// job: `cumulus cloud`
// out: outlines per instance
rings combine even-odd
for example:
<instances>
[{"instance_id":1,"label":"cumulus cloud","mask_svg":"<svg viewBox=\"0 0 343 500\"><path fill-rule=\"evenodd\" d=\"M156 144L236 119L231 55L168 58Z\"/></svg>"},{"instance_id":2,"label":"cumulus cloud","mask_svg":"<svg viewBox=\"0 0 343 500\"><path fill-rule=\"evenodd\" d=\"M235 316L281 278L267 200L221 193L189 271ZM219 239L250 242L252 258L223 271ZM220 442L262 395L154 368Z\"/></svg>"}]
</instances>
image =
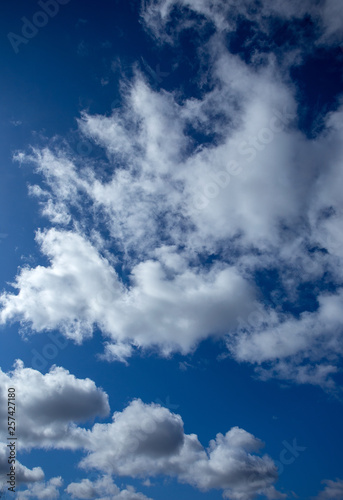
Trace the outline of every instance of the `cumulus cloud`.
<instances>
[{"instance_id":1,"label":"cumulus cloud","mask_svg":"<svg viewBox=\"0 0 343 500\"><path fill-rule=\"evenodd\" d=\"M71 483L66 490L75 498L94 498L98 496L140 500L145 500L145 496L128 487L121 491L110 480L111 475L148 479L157 475L175 477L180 482L189 484L201 490L220 489L226 497L234 499L251 499L260 494L265 494L272 498L282 498L273 486L277 479L277 469L272 459L267 455L260 454L263 443L248 432L235 426L225 434L218 433L205 449L195 434L185 434L182 417L155 403L147 404L136 398L124 410L114 412L111 423L95 423L89 429L77 423L94 417L106 415L108 411L107 395L89 379L77 379L63 368L53 367L47 375L25 367L18 361L15 369L10 374L0 373L2 393L1 398L5 400L6 388L13 385L21 396L17 403L17 423L20 428L20 447L27 450L35 448L80 450L85 454L78 466L84 469L95 469L106 476L93 483L85 480L80 483ZM21 498L57 498L62 483L59 477L43 483L44 474L41 468L27 469L18 462L17 476L18 482L37 483L21 493ZM0 451L0 468L3 473L8 470L7 458L8 454L5 439L7 428L3 427L0 431L2 441Z\"/></svg>"},{"instance_id":2,"label":"cumulus cloud","mask_svg":"<svg viewBox=\"0 0 343 500\"><path fill-rule=\"evenodd\" d=\"M88 479L84 479L80 482L70 483L65 491L74 499L95 499L95 498L103 500L151 500L143 494L135 491L135 490L132 486L128 486L124 489L120 490L115 484L110 476L104 476L95 481L91 481Z\"/></svg>"},{"instance_id":3,"label":"cumulus cloud","mask_svg":"<svg viewBox=\"0 0 343 500\"><path fill-rule=\"evenodd\" d=\"M162 462L170 456L177 454L181 448L184 440L183 423L181 417L172 413L167 409L155 404L146 405L140 400L135 400L121 412L115 412L113 416L113 422L109 424L95 424L91 431L87 433L88 442L86 448L93 451L82 460L82 466L91 466L122 475L149 475L151 470L161 474L163 469L158 467L158 458Z\"/></svg>"},{"instance_id":4,"label":"cumulus cloud","mask_svg":"<svg viewBox=\"0 0 343 500\"><path fill-rule=\"evenodd\" d=\"M266 455L258 456L259 450L262 446L262 442L241 428L234 427L224 435L218 434L205 450L195 434L185 434L181 417L156 404L147 405L140 400L135 400L121 412L114 413L112 424L95 424L87 434L85 447L89 453L79 464L84 468L94 468L110 474L146 478L161 475L176 477L181 482L190 484L203 491L215 488L223 490L224 496L234 499L246 499L253 498L258 494L268 494L272 498L281 498L272 485L277 478L275 463Z\"/></svg>"},{"instance_id":5,"label":"cumulus cloud","mask_svg":"<svg viewBox=\"0 0 343 500\"><path fill-rule=\"evenodd\" d=\"M60 367L52 367L50 371L44 375L38 371L30 368L25 368L21 361L17 361L13 371L5 374L0 368L0 384L3 389L0 394L3 408L7 407L7 387L14 387L20 396L16 404L16 421L20 428L21 448L42 447L65 447L76 448L80 445L76 442L68 442L67 438L73 423L92 420L97 416L106 416L109 411L108 396L89 379L78 379L67 370ZM7 436L6 420L2 417L0 425L0 435L4 441Z\"/></svg>"},{"instance_id":6,"label":"cumulus cloud","mask_svg":"<svg viewBox=\"0 0 343 500\"><path fill-rule=\"evenodd\" d=\"M61 477L55 477L46 482L39 482L32 484L30 484L26 490L21 490L16 493L16 498L19 500L26 500L32 498L42 500L54 500L59 498L60 496L59 488L63 485L63 481Z\"/></svg>"},{"instance_id":7,"label":"cumulus cloud","mask_svg":"<svg viewBox=\"0 0 343 500\"><path fill-rule=\"evenodd\" d=\"M18 295L6 294L2 297L3 304L2 321L16 317L30 323L35 331L39 331L60 328L67 336L79 341L89 336L96 324L118 345L106 347L106 358L123 360L133 352L127 345L130 340L134 345L142 347L157 345L164 354L177 350L187 353L201 340L211 335L223 335L235 321L238 312L245 313L247 300L254 295L253 289L233 267L220 265L208 270L200 270L196 268L185 268L180 257L173 251L159 251L160 259L147 260L136 265L131 272L132 287L125 288L114 269L106 259L100 256L95 247L78 233L52 230L37 235L43 251L51 260L51 267L38 266L32 269L23 269L15 284L19 291Z\"/></svg>"}]
</instances>

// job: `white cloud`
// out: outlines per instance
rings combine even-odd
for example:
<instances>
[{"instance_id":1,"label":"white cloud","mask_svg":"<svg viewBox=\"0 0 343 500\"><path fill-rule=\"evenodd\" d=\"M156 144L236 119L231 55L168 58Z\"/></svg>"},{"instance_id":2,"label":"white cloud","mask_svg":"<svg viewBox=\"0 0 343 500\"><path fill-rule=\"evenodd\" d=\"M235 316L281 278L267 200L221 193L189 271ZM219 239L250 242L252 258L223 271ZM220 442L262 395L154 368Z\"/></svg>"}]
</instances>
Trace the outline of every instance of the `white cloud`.
<instances>
[{"instance_id":1,"label":"white cloud","mask_svg":"<svg viewBox=\"0 0 343 500\"><path fill-rule=\"evenodd\" d=\"M90 499L113 500L152 500L141 493L135 491L135 490L132 486L128 486L124 489L120 490L119 486L116 486L110 476L104 476L95 481L91 481L88 479L84 479L78 483L70 483L66 489L66 492L74 499Z\"/></svg>"},{"instance_id":2,"label":"white cloud","mask_svg":"<svg viewBox=\"0 0 343 500\"><path fill-rule=\"evenodd\" d=\"M335 0L325 0L321 2L313 2L309 0L305 0L300 4L295 0L284 2L280 0L265 0L257 6L255 0L243 0L238 4L233 0L215 0L210 3L205 0L150 0L144 4L142 15L146 28L152 33L157 40L172 43L176 32L181 31L181 26L174 27L174 33L169 34L170 28L166 31L166 26L170 20L173 9L184 9L184 19L181 25L184 29L195 23L195 21L191 22L187 15L187 8L197 13L199 17L196 22L201 25L199 21L205 19L214 24L218 32L231 32L235 30L239 21L245 18L255 23L262 32L269 32L272 19L280 19L289 21L302 18L308 15L317 26L318 34L318 44L334 44L340 41L342 34L342 12Z\"/></svg>"},{"instance_id":3,"label":"white cloud","mask_svg":"<svg viewBox=\"0 0 343 500\"><path fill-rule=\"evenodd\" d=\"M343 497L343 480L339 479L336 479L336 481L330 480L326 480L322 482L326 485L325 486L324 490L319 493L315 498L317 499L315 500L341 500Z\"/></svg>"},{"instance_id":4,"label":"white cloud","mask_svg":"<svg viewBox=\"0 0 343 500\"><path fill-rule=\"evenodd\" d=\"M114 413L112 424L95 424L91 431L87 431L87 443L85 447L89 454L83 459L80 465L85 468L94 468L110 474L146 478L158 475L175 476L181 482L190 484L203 491L215 488L224 490L225 497L236 499L252 499L258 494L268 494L272 498L281 498L272 486L277 478L276 468L272 460L265 454L261 457L257 455L262 445L261 441L242 429L235 427L224 435L218 434L205 450L195 434L185 434L181 417L156 404L146 405L140 400L135 400L121 412Z\"/></svg>"},{"instance_id":5,"label":"white cloud","mask_svg":"<svg viewBox=\"0 0 343 500\"><path fill-rule=\"evenodd\" d=\"M15 370L8 374L0 372L1 399L6 401L5 394L9 386L15 387L19 396L16 405L17 424L20 429L20 449L29 450L35 448L80 450L85 454L78 466L87 469L96 469L107 477L94 483L87 482L73 483L67 487L68 493L80 498L95 498L80 495L93 494L106 496L111 495L111 487L118 498L143 500L147 498L128 487L120 492L110 480L109 475L148 479L157 475L175 477L180 482L189 484L201 490L220 489L229 499L251 499L261 492L272 498L282 498L273 486L277 479L276 465L268 455L260 455L261 441L243 429L234 427L224 435L219 433L205 450L196 434L185 434L182 417L155 403L145 404L139 399L134 400L122 411L114 412L111 423L95 423L89 429L76 423L108 412L107 395L95 386L94 381L77 379L66 370L56 367L44 375L35 370L26 368L18 361ZM42 482L45 473L38 466L31 471L17 462L17 478L19 482L33 482L38 483L21 493L23 499L32 497L43 498L57 498L61 480L55 477L46 483ZM0 449L0 467L3 474L8 470L6 439L7 428L3 427L0 431L2 441Z\"/></svg>"},{"instance_id":6,"label":"white cloud","mask_svg":"<svg viewBox=\"0 0 343 500\"><path fill-rule=\"evenodd\" d=\"M343 16L342 11L339 6L335 0L327 0L324 4L323 9L322 20L324 27L324 34L322 35L321 42L324 43L331 43L333 44L341 41L342 34L343 28Z\"/></svg>"},{"instance_id":7,"label":"white cloud","mask_svg":"<svg viewBox=\"0 0 343 500\"><path fill-rule=\"evenodd\" d=\"M139 400L135 400L121 412L115 412L113 416L113 422L109 424L95 424L91 431L87 432L87 441L86 448L91 452L81 461L84 467L90 466L121 475L150 475L150 470L156 473L162 473L163 465L159 467L158 459L163 460L178 453L184 442L183 423L181 417L172 413L167 409L155 404L146 405Z\"/></svg>"},{"instance_id":8,"label":"white cloud","mask_svg":"<svg viewBox=\"0 0 343 500\"><path fill-rule=\"evenodd\" d=\"M343 320L342 311L343 289L334 294L324 293L318 296L319 308L314 312L303 312L298 319L286 314L278 314L271 310L256 309L249 322L243 323L241 328L236 335L229 336L227 341L230 351L238 361L248 361L263 366L257 371L265 378L272 376L295 381L299 383L311 383L329 387L333 387L333 382L330 376L338 370L336 365L343 354L342 345L342 332L341 327ZM268 370L262 365L269 361L271 365ZM308 360L304 365L301 360Z\"/></svg>"},{"instance_id":9,"label":"white cloud","mask_svg":"<svg viewBox=\"0 0 343 500\"><path fill-rule=\"evenodd\" d=\"M112 344L108 342L105 342L105 349L103 354L99 356L100 358L110 362L113 361L118 361L128 365L127 359L131 357L133 353L133 349L132 345L128 344L120 343Z\"/></svg>"},{"instance_id":10,"label":"white cloud","mask_svg":"<svg viewBox=\"0 0 343 500\"><path fill-rule=\"evenodd\" d=\"M2 321L18 316L25 322L31 322L34 330L38 331L60 327L66 336L80 342L92 334L92 319L87 311L89 304L88 297L90 292L94 310L101 308L101 304L97 305L97 294L108 288L118 297L120 288L115 271L98 254L91 244L79 235L72 232L63 232L53 229L47 232L37 234L37 238L42 247L43 252L51 259L52 263L50 268L39 266L33 269L23 268L14 286L20 290L18 295L3 295L4 308L2 314Z\"/></svg>"},{"instance_id":11,"label":"white cloud","mask_svg":"<svg viewBox=\"0 0 343 500\"><path fill-rule=\"evenodd\" d=\"M93 419L97 416L105 416L109 413L108 397L101 389L97 388L94 382L89 379L78 379L67 370L60 367L52 367L50 371L43 376L39 371L24 367L22 362L17 361L15 369L7 374L0 370L0 384L3 389L0 393L3 408L7 407L7 387L14 387L20 396L16 402L16 421L20 431L20 448L43 447L57 447L76 448L81 445L76 441L68 443L68 435L75 422L82 422ZM2 418L0 425L0 436L5 441L7 434L6 418Z\"/></svg>"},{"instance_id":12,"label":"white cloud","mask_svg":"<svg viewBox=\"0 0 343 500\"><path fill-rule=\"evenodd\" d=\"M42 500L52 500L60 498L59 488L62 486L63 482L61 477L55 477L46 482L39 482L29 485L28 489L16 492L16 498L19 500L26 500L32 498Z\"/></svg>"},{"instance_id":13,"label":"white cloud","mask_svg":"<svg viewBox=\"0 0 343 500\"><path fill-rule=\"evenodd\" d=\"M161 260L147 260L136 265L131 272L131 285L128 289L120 281L115 271L106 259L100 256L95 246L77 233L53 230L37 235L43 251L51 260L51 267L39 266L33 269L23 268L14 286L20 290L18 295L7 294L2 297L3 304L2 321L17 318L32 324L32 328L37 331L60 328L66 336L81 341L91 335L94 325L98 325L106 335L119 344L115 346L107 345L106 357L115 357L122 360L133 351L126 344L130 342L139 347L158 346L165 355L177 350L187 353L201 340L211 335L223 335L229 327L234 325L238 311L243 314L247 308L246 302L253 296L253 289L231 266L215 265L210 270L186 269L180 267L180 257L173 251L161 250L157 252Z\"/></svg>"}]
</instances>

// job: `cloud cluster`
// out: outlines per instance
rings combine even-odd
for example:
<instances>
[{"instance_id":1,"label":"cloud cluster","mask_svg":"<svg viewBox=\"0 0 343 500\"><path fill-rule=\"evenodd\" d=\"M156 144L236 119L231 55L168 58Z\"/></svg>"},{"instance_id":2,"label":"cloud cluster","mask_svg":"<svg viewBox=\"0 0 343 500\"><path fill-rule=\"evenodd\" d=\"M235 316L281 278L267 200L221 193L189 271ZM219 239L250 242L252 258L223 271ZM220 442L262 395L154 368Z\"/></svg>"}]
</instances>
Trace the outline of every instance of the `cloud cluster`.
<instances>
[{"instance_id":1,"label":"cloud cluster","mask_svg":"<svg viewBox=\"0 0 343 500\"><path fill-rule=\"evenodd\" d=\"M63 481L61 477L55 477L46 482L37 482L33 484L30 484L26 490L21 490L16 493L16 498L19 500L27 500L31 498L35 499L44 500L54 500L59 498L60 496L59 488L63 485Z\"/></svg>"},{"instance_id":2,"label":"cloud cluster","mask_svg":"<svg viewBox=\"0 0 343 500\"><path fill-rule=\"evenodd\" d=\"M102 500L152 500L141 493L135 491L133 487L128 485L126 489L120 490L114 483L111 476L103 476L95 481L91 481L88 479L84 479L80 482L70 483L66 489L66 492L74 499L95 499Z\"/></svg>"},{"instance_id":3,"label":"cloud cluster","mask_svg":"<svg viewBox=\"0 0 343 500\"><path fill-rule=\"evenodd\" d=\"M180 482L189 484L201 490L220 489L226 497L234 499L251 499L260 494L266 494L270 498L282 498L274 487L277 477L276 465L268 455L260 455L261 441L243 429L235 426L225 434L218 433L205 449L195 434L186 434L181 416L155 403L145 404L139 399L133 400L124 410L114 413L110 423L95 423L89 429L77 423L108 414L107 395L89 379L78 379L62 368L56 367L44 375L37 371L25 367L18 361L14 371L7 374L1 372L1 388L13 386L21 396L18 400L17 419L20 430L21 449L29 450L33 448L82 450L85 454L79 465L83 470L95 469L106 476L93 483L84 479L81 483L71 483L66 490L75 498L93 498L97 495L107 497L114 494L116 498L143 500L147 498L130 488L121 491L111 482L110 475L148 479L157 475L174 477ZM44 474L41 468L28 469L18 463L17 481L35 483L22 492L20 498L58 498L58 489L63 484L59 477L43 483ZM2 442L0 452L1 472L7 470L6 455L6 427L0 430ZM6 395L4 390L0 398L5 408Z\"/></svg>"},{"instance_id":4,"label":"cloud cluster","mask_svg":"<svg viewBox=\"0 0 343 500\"><path fill-rule=\"evenodd\" d=\"M259 456L258 452L262 445L261 441L241 428L234 427L224 435L218 434L205 450L195 434L185 434L181 417L156 404L147 405L140 400L134 400L121 412L114 413L112 424L95 424L91 430L85 432L85 447L88 451L87 456L81 461L80 466L87 469L94 468L114 475L146 478L158 475L176 477L180 482L190 484L203 491L215 488L223 490L224 495L232 499L253 498L258 494L269 494L271 498L281 498L272 485L277 478L275 463L266 455Z\"/></svg>"},{"instance_id":5,"label":"cloud cluster","mask_svg":"<svg viewBox=\"0 0 343 500\"><path fill-rule=\"evenodd\" d=\"M287 68L279 66L276 58L270 52L259 65L248 64L240 54L231 54L224 37L229 24L242 16L248 20L256 17L260 30L265 29L262 21L277 16L292 23L295 17L310 15L320 34L313 42L330 44L338 30L333 3L328 0L319 5L304 1L300 9L295 2L262 2L262 13L259 17L249 0L238 5L224 1L206 2L161 0L147 3L142 19L158 37L162 26L169 26L175 9L182 7L199 14L192 22L202 23L201 19L210 19L216 28L198 55L201 61L211 60L206 72L198 74L199 97L181 95L178 91L153 90L138 70L131 82L123 84L123 107L114 109L110 116L83 113L78 122L82 137L103 151L102 159L78 158L63 142L53 141L50 147L34 148L31 153L17 153L16 160L32 163L43 179L42 185L30 187L53 227L37 233L37 241L49 263L20 269L13 285L18 293L4 292L1 296L1 322L16 320L30 325L33 331L59 329L68 337L82 343L98 327L105 337L104 359L125 362L137 349L155 349L164 357L174 352L189 353L204 339L214 336L226 340L231 355L238 360L253 363L264 377L274 376L330 388L342 353L337 347L341 342L339 305L343 280L341 223L343 210L340 186L343 180L342 106L322 117L323 131L314 139L309 138L298 128L296 89L289 76L294 59L285 59ZM272 308L256 285L256 274L277 274L274 294L285 298ZM247 333L237 328L239 317L245 318L253 312L256 298L265 310L266 319L260 324L253 323ZM312 287L314 306L294 314L294 304L302 304L302 287ZM180 21L178 30L186 29Z\"/></svg>"},{"instance_id":6,"label":"cloud cluster","mask_svg":"<svg viewBox=\"0 0 343 500\"><path fill-rule=\"evenodd\" d=\"M109 500L152 500L141 493L136 492L132 486L128 486L124 489L120 490L114 483L110 476L104 476L93 482L88 479L84 479L80 482L70 483L64 491L73 499L86 499ZM16 497L19 500L27 500L31 498L42 500L54 500L61 497L61 493L60 489L63 485L63 481L61 477L55 477L46 482L42 481L28 485L27 489L18 491Z\"/></svg>"}]
</instances>

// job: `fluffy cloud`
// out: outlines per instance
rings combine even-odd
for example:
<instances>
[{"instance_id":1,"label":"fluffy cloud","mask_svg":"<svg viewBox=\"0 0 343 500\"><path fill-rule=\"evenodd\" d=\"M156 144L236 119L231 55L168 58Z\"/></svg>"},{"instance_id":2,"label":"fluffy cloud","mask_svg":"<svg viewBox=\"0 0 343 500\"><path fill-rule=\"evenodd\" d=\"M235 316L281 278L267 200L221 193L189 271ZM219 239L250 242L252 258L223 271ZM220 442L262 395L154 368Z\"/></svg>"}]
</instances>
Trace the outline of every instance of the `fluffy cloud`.
<instances>
[{"instance_id":1,"label":"fluffy cloud","mask_svg":"<svg viewBox=\"0 0 343 500\"><path fill-rule=\"evenodd\" d=\"M234 427L224 435L218 434L209 444L208 449L204 449L195 434L185 434L181 417L156 404L146 405L140 400L135 400L121 412L114 413L112 424L95 424L91 430L86 432L86 442L85 447L89 454L83 459L80 465L85 468L95 468L110 474L145 478L158 475L177 477L180 482L191 484L204 492L214 488L224 490L224 496L234 499L252 499L258 494L268 494L272 498L281 498L272 485L277 478L275 463L266 455L257 456L262 442L241 428Z\"/></svg>"},{"instance_id":2,"label":"fluffy cloud","mask_svg":"<svg viewBox=\"0 0 343 500\"><path fill-rule=\"evenodd\" d=\"M16 492L16 498L19 500L26 500L32 498L42 500L52 500L56 499L60 497L59 488L62 486L63 482L61 477L55 477L46 482L39 482L29 485L28 489Z\"/></svg>"},{"instance_id":3,"label":"fluffy cloud","mask_svg":"<svg viewBox=\"0 0 343 500\"><path fill-rule=\"evenodd\" d=\"M95 499L95 498L103 500L152 500L141 493L136 492L132 486L127 486L126 489L120 490L114 483L110 476L103 476L103 477L93 482L88 479L84 479L78 483L70 483L65 491L74 499Z\"/></svg>"},{"instance_id":4,"label":"fluffy cloud","mask_svg":"<svg viewBox=\"0 0 343 500\"><path fill-rule=\"evenodd\" d=\"M2 388L0 395L3 408L7 407L7 387L14 387L20 396L16 402L16 421L20 428L21 448L42 447L65 447L76 448L81 445L76 442L69 442L67 437L74 422L80 422L93 419L97 416L105 416L109 413L108 397L101 389L97 388L94 382L89 379L78 379L66 370L60 367L54 367L43 376L39 371L24 367L22 362L17 361L15 369L7 374L0 370L0 384ZM6 419L2 417L0 427L0 435L4 440L7 435Z\"/></svg>"},{"instance_id":5,"label":"fluffy cloud","mask_svg":"<svg viewBox=\"0 0 343 500\"><path fill-rule=\"evenodd\" d=\"M183 423L181 417L158 405L146 405L140 400L135 400L122 411L114 413L112 424L95 424L87 434L86 448L91 451L82 462L83 467L93 467L110 472L122 475L139 475L160 474L164 472L164 462L178 454L184 443Z\"/></svg>"},{"instance_id":6,"label":"fluffy cloud","mask_svg":"<svg viewBox=\"0 0 343 500\"><path fill-rule=\"evenodd\" d=\"M314 312L303 312L298 319L286 314L278 314L271 310L256 309L248 318L248 322L242 322L241 327L236 334L228 337L227 343L232 354L239 361L248 361L260 365L259 372L262 377L276 376L283 379L293 380L299 383L311 383L331 387L334 381L329 377L339 369L335 367L343 353L342 346L342 334L341 327L343 319L342 311L343 301L343 293L341 289L335 294L326 293L318 296L319 308ZM314 365L302 364L303 359L311 360ZM266 365L270 361L272 368L266 371Z\"/></svg>"},{"instance_id":7,"label":"fluffy cloud","mask_svg":"<svg viewBox=\"0 0 343 500\"><path fill-rule=\"evenodd\" d=\"M17 423L21 430L20 441L22 449L43 448L80 450L86 454L78 466L84 469L96 469L107 476L93 483L84 480L80 483L71 483L66 490L76 498L93 498L97 495L115 495L119 498L141 500L147 499L131 488L121 491L109 480L110 474L147 479L158 475L174 477L201 490L220 489L227 498L248 500L259 494L265 494L272 498L282 498L273 485L277 479L277 471L273 460L267 455L260 455L261 441L243 429L235 426L224 435L219 433L209 444L208 449L204 448L195 434L186 434L181 416L155 403L145 404L139 399L133 400L122 412L114 412L111 423L95 423L91 428L81 427L77 422L108 413L107 395L90 380L77 379L66 370L56 367L46 374L25 367L19 361L11 374L0 372L2 392L1 398L5 400L6 387L13 386L21 396L17 403ZM42 482L44 475L41 468L28 469L18 463L17 478L19 482L37 482L21 493L23 499L32 497L43 498L57 498L61 482L60 478L54 478L46 483ZM5 437L7 429L0 430L3 441L0 450L0 467L4 474L8 469Z\"/></svg>"},{"instance_id":8,"label":"fluffy cloud","mask_svg":"<svg viewBox=\"0 0 343 500\"><path fill-rule=\"evenodd\" d=\"M126 344L130 342L139 347L158 346L164 354L177 350L187 353L201 340L211 335L223 335L229 327L235 324L237 313L244 314L247 309L246 303L253 294L253 289L232 266L219 265L207 270L187 268L186 264L173 248L160 248L157 252L159 259L147 260L136 265L131 272L132 287L125 288L110 263L98 253L95 247L79 234L52 229L45 233L39 233L38 238L44 252L51 260L51 267L38 266L32 269L23 269L14 286L19 289L18 295L5 294L2 299L4 307L2 313L2 321L16 317L30 323L36 331L60 328L67 336L79 341L91 334L94 325L98 325L106 335L119 344L113 348L109 345L106 352L107 356L123 359L133 352Z\"/></svg>"},{"instance_id":9,"label":"fluffy cloud","mask_svg":"<svg viewBox=\"0 0 343 500\"><path fill-rule=\"evenodd\" d=\"M316 500L339 500L343 498L343 480L339 479L335 480L337 481L330 480L326 480L322 482L326 485L323 491L320 492L316 498Z\"/></svg>"}]
</instances>

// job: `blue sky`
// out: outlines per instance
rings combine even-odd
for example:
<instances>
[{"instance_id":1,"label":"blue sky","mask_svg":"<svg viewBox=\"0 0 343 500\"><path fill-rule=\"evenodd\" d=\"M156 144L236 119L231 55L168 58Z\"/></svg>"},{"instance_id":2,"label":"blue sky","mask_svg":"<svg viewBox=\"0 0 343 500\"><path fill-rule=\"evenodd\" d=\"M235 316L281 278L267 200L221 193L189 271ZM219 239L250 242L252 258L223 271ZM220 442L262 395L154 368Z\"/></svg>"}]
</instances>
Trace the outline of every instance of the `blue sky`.
<instances>
[{"instance_id":1,"label":"blue sky","mask_svg":"<svg viewBox=\"0 0 343 500\"><path fill-rule=\"evenodd\" d=\"M73 0L20 1L3 5L0 20L2 39L1 117L0 324L0 480L5 498L133 500L187 499L343 499L342 452L342 326L343 322L342 135L343 15L338 0L309 1L199 0L103 0L96 2ZM17 432L16 494L7 491L7 387L15 387Z\"/></svg>"}]
</instances>

